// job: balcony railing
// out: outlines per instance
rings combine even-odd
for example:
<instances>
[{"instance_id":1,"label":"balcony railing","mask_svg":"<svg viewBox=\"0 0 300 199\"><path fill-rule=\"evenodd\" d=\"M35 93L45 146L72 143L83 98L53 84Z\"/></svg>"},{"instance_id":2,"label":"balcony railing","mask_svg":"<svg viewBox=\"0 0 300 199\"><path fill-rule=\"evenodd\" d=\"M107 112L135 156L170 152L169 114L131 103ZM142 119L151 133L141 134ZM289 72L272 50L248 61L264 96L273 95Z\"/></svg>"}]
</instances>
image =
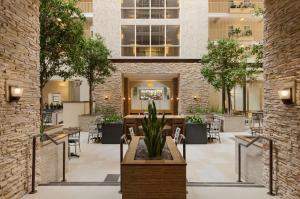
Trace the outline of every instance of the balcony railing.
<instances>
[{"instance_id":1,"label":"balcony railing","mask_svg":"<svg viewBox=\"0 0 300 199\"><path fill-rule=\"evenodd\" d=\"M238 13L236 12L237 10L241 11L239 13L244 13L242 12L248 13L255 10L255 9L262 8L263 10L264 6L264 5L262 1L258 1L249 3L242 3L238 4L230 2L212 1L214 2L209 2L209 12L212 13Z\"/></svg>"},{"instance_id":2,"label":"balcony railing","mask_svg":"<svg viewBox=\"0 0 300 199\"><path fill-rule=\"evenodd\" d=\"M83 13L92 13L93 11L93 2L78 2L77 4L80 9L81 9Z\"/></svg>"}]
</instances>

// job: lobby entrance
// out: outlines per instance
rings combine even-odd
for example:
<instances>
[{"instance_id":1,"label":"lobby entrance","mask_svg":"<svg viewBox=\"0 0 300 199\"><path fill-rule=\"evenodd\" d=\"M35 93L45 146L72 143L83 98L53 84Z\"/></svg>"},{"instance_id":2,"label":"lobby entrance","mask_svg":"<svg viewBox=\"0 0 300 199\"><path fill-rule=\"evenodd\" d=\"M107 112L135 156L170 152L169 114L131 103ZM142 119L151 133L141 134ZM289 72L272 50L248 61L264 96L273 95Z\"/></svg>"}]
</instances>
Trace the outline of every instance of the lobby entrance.
<instances>
[{"instance_id":1,"label":"lobby entrance","mask_svg":"<svg viewBox=\"0 0 300 199\"><path fill-rule=\"evenodd\" d=\"M122 73L123 85L123 115L135 115L142 114L147 111L148 102L153 99L156 104L158 112L173 115L178 115L178 102L179 74L174 73L162 74L153 74L147 73L143 74L133 73Z\"/></svg>"}]
</instances>

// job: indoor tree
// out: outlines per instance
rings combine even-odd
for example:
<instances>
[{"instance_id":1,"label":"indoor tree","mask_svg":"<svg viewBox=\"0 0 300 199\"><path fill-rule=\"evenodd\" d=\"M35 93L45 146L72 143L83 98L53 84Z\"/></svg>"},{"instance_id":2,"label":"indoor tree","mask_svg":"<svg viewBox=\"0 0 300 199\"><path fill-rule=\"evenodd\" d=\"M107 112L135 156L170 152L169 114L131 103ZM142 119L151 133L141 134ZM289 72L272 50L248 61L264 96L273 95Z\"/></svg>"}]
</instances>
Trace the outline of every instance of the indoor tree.
<instances>
[{"instance_id":1,"label":"indoor tree","mask_svg":"<svg viewBox=\"0 0 300 199\"><path fill-rule=\"evenodd\" d=\"M116 70L110 59L111 53L109 49L105 46L104 41L102 37L97 35L93 38L85 38L82 43L81 50L81 56L83 64L76 67L75 74L82 77L86 78L89 86L89 113L92 114L93 98L93 90L96 84L100 84L104 83L106 77L108 77Z\"/></svg>"},{"instance_id":2,"label":"indoor tree","mask_svg":"<svg viewBox=\"0 0 300 199\"><path fill-rule=\"evenodd\" d=\"M236 40L232 39L222 39L217 41L209 41L208 46L208 53L202 56L201 62L203 65L201 72L205 79L217 90L222 90L222 108L224 113L225 108L226 94L227 96L227 113L230 114L232 109L231 100L231 91L235 86L239 85L243 85L246 83L246 79L253 76L259 72L260 66L256 64L252 64L248 63L248 59L251 55L252 51L247 48L241 46Z\"/></svg>"},{"instance_id":3,"label":"indoor tree","mask_svg":"<svg viewBox=\"0 0 300 199\"><path fill-rule=\"evenodd\" d=\"M81 64L80 56L78 56L80 52L80 47L84 32L83 29L85 19L83 15L76 5L77 1L75 0L41 0L40 3L40 75L40 85L41 97L40 101L41 105L41 117L42 115L42 91L47 82L54 76L59 76L65 79L71 76L71 68Z\"/></svg>"}]
</instances>

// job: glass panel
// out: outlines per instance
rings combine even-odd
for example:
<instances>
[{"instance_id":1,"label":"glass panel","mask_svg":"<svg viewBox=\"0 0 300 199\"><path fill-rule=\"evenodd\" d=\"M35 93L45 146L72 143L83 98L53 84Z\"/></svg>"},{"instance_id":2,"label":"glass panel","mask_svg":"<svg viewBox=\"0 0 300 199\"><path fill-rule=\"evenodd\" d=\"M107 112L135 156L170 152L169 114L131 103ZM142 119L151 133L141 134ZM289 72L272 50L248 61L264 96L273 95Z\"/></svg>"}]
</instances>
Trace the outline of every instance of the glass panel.
<instances>
[{"instance_id":1,"label":"glass panel","mask_svg":"<svg viewBox=\"0 0 300 199\"><path fill-rule=\"evenodd\" d=\"M164 7L164 0L151 0L151 7Z\"/></svg>"},{"instance_id":2,"label":"glass panel","mask_svg":"<svg viewBox=\"0 0 300 199\"><path fill-rule=\"evenodd\" d=\"M122 33L121 31L121 44L124 45L134 45L135 43L135 28L132 24L131 26L122 26L121 29Z\"/></svg>"},{"instance_id":3,"label":"glass panel","mask_svg":"<svg viewBox=\"0 0 300 199\"><path fill-rule=\"evenodd\" d=\"M166 28L166 41L167 45L179 45L180 43L180 30L179 26L166 26L167 30Z\"/></svg>"},{"instance_id":4,"label":"glass panel","mask_svg":"<svg viewBox=\"0 0 300 199\"><path fill-rule=\"evenodd\" d=\"M135 56L135 47L122 47L122 53L121 51L122 55L123 56Z\"/></svg>"},{"instance_id":5,"label":"glass panel","mask_svg":"<svg viewBox=\"0 0 300 199\"><path fill-rule=\"evenodd\" d=\"M137 26L136 29L136 41L137 45L150 45L150 26Z\"/></svg>"},{"instance_id":6,"label":"glass panel","mask_svg":"<svg viewBox=\"0 0 300 199\"><path fill-rule=\"evenodd\" d=\"M137 0L136 3L136 7L149 7L150 3L149 5L149 0Z\"/></svg>"},{"instance_id":7,"label":"glass panel","mask_svg":"<svg viewBox=\"0 0 300 199\"><path fill-rule=\"evenodd\" d=\"M165 43L165 26L151 26L151 45L164 45Z\"/></svg>"},{"instance_id":8,"label":"glass panel","mask_svg":"<svg viewBox=\"0 0 300 199\"><path fill-rule=\"evenodd\" d=\"M150 56L150 48L148 47L137 47L136 50L136 55L139 56Z\"/></svg>"},{"instance_id":9,"label":"glass panel","mask_svg":"<svg viewBox=\"0 0 300 199\"><path fill-rule=\"evenodd\" d=\"M173 18L179 18L179 9L167 9L166 12L166 18L170 19Z\"/></svg>"},{"instance_id":10,"label":"glass panel","mask_svg":"<svg viewBox=\"0 0 300 199\"><path fill-rule=\"evenodd\" d=\"M164 56L165 54L165 48L163 47L152 47L151 50L151 56Z\"/></svg>"},{"instance_id":11,"label":"glass panel","mask_svg":"<svg viewBox=\"0 0 300 199\"><path fill-rule=\"evenodd\" d=\"M179 56L180 53L179 48L180 47L166 47L166 56Z\"/></svg>"},{"instance_id":12,"label":"glass panel","mask_svg":"<svg viewBox=\"0 0 300 199\"><path fill-rule=\"evenodd\" d=\"M150 10L148 9L137 9L136 12L136 18L139 19L148 19L150 16Z\"/></svg>"},{"instance_id":13,"label":"glass panel","mask_svg":"<svg viewBox=\"0 0 300 199\"><path fill-rule=\"evenodd\" d=\"M166 6L169 7L179 7L179 0L166 0Z\"/></svg>"},{"instance_id":14,"label":"glass panel","mask_svg":"<svg viewBox=\"0 0 300 199\"><path fill-rule=\"evenodd\" d=\"M135 13L134 9L122 9L122 18L125 19L131 19L135 18Z\"/></svg>"},{"instance_id":15,"label":"glass panel","mask_svg":"<svg viewBox=\"0 0 300 199\"><path fill-rule=\"evenodd\" d=\"M122 0L121 3L122 1L121 6L124 7L134 7L134 4L135 0Z\"/></svg>"},{"instance_id":16,"label":"glass panel","mask_svg":"<svg viewBox=\"0 0 300 199\"><path fill-rule=\"evenodd\" d=\"M164 17L164 9L152 9L151 12L151 18L156 19L163 19Z\"/></svg>"}]
</instances>

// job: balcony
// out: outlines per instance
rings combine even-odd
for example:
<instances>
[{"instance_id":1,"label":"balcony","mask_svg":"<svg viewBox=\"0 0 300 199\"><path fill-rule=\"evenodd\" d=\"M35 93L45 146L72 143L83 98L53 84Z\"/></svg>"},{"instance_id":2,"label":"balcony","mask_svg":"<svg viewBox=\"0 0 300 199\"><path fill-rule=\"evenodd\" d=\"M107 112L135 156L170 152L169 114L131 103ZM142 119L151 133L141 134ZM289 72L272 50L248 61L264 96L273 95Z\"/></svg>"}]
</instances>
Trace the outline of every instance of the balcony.
<instances>
[{"instance_id":1,"label":"balcony","mask_svg":"<svg viewBox=\"0 0 300 199\"><path fill-rule=\"evenodd\" d=\"M80 8L83 13L93 13L93 2L91 1L81 1L77 3L78 7Z\"/></svg>"},{"instance_id":2,"label":"balcony","mask_svg":"<svg viewBox=\"0 0 300 199\"><path fill-rule=\"evenodd\" d=\"M210 19L209 24L209 40L217 40L227 38L234 38L238 40L245 45L259 42L263 40L263 21L261 20L257 20L249 18L244 19L244 18L238 19L240 18L220 18L218 19Z\"/></svg>"},{"instance_id":3,"label":"balcony","mask_svg":"<svg viewBox=\"0 0 300 199\"><path fill-rule=\"evenodd\" d=\"M223 1L219 0L221 1L209 1L209 13L221 13L240 14L253 14L255 10L260 8L262 9L264 8L263 1L252 1L247 3L242 1L237 1L229 2Z\"/></svg>"}]
</instances>

